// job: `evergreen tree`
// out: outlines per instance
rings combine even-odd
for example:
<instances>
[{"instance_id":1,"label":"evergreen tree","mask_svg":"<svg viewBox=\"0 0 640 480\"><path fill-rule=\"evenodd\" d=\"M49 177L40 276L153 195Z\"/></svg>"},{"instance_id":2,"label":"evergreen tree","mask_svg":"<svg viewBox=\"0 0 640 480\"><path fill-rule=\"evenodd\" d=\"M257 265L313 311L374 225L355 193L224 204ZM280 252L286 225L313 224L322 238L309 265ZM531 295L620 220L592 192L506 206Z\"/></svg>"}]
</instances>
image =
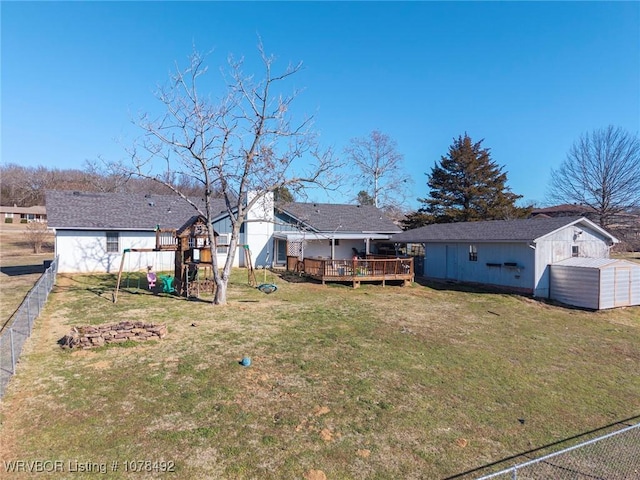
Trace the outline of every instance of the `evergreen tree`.
<instances>
[{"instance_id":1,"label":"evergreen tree","mask_svg":"<svg viewBox=\"0 0 640 480\"><path fill-rule=\"evenodd\" d=\"M294 196L290 190L285 186L281 186L274 189L274 201L278 203L287 203L294 202L295 200Z\"/></svg>"},{"instance_id":2,"label":"evergreen tree","mask_svg":"<svg viewBox=\"0 0 640 480\"><path fill-rule=\"evenodd\" d=\"M363 190L361 190L358 194L356 199L358 204L361 205L374 205L375 203L374 199L367 191Z\"/></svg>"},{"instance_id":3,"label":"evergreen tree","mask_svg":"<svg viewBox=\"0 0 640 480\"><path fill-rule=\"evenodd\" d=\"M428 198L418 200L424 205L414 214L408 216L405 225L413 227L428 223L445 223L470 221L519 218L526 217L531 209L514 206L515 202L522 197L511 192L506 185L507 175L503 168L491 159L490 150L481 146L482 140L476 143L466 134L457 138L449 148L448 154L435 164L429 176L427 184L430 189Z\"/></svg>"}]
</instances>

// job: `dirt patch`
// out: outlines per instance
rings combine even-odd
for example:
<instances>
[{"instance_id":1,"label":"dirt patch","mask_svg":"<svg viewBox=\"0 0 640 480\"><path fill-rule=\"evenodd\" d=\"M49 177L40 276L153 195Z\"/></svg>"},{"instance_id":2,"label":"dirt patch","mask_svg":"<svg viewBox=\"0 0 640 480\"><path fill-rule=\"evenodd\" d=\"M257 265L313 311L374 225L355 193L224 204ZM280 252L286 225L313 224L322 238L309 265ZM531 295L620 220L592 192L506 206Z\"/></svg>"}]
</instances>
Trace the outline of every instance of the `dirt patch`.
<instances>
[{"instance_id":1,"label":"dirt patch","mask_svg":"<svg viewBox=\"0 0 640 480\"><path fill-rule=\"evenodd\" d=\"M321 470L310 470L304 474L304 479L307 480L327 480L327 477L325 473Z\"/></svg>"}]
</instances>

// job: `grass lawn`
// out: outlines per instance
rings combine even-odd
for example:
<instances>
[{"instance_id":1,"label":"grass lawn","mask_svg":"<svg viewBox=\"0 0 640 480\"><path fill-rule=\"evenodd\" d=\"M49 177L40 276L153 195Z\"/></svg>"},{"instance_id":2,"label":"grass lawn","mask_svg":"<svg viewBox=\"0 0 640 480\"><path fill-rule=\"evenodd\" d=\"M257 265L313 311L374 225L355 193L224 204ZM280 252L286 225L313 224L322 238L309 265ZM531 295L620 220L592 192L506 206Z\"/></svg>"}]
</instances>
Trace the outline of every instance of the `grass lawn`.
<instances>
[{"instance_id":1,"label":"grass lawn","mask_svg":"<svg viewBox=\"0 0 640 480\"><path fill-rule=\"evenodd\" d=\"M44 271L43 260L53 260L53 233L43 247L42 254L33 254L25 233L26 225L18 223L14 224L0 223L0 330L19 306L26 295Z\"/></svg>"},{"instance_id":2,"label":"grass lawn","mask_svg":"<svg viewBox=\"0 0 640 480\"><path fill-rule=\"evenodd\" d=\"M562 308L514 295L443 289L436 285L396 287L366 284L355 290L347 286L298 282L298 277L277 278L278 291L268 296L248 286L245 271L235 271L226 307L132 290L121 292L117 305L110 302L114 276L60 276L0 406L0 462L14 460L50 460L68 462L119 464L107 478L206 478L249 479L316 478L353 479L442 478L640 413L640 307L594 312ZM122 321L144 320L168 325L169 335L161 341L78 351L63 350L55 343L74 326ZM124 471L129 461L174 462L175 473ZM244 368L238 361L250 355L253 365ZM73 478L95 478L95 474L74 473ZM60 473L37 476L62 478Z\"/></svg>"}]
</instances>

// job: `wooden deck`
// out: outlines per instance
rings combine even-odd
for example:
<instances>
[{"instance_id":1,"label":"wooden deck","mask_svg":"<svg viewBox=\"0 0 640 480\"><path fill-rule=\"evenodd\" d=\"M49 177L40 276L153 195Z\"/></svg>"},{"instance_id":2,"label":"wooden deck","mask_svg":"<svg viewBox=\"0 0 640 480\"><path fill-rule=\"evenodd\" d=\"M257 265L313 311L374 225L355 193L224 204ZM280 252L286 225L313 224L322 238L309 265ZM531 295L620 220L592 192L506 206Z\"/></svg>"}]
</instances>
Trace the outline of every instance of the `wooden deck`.
<instances>
[{"instance_id":1,"label":"wooden deck","mask_svg":"<svg viewBox=\"0 0 640 480\"><path fill-rule=\"evenodd\" d=\"M289 257L287 264L288 270L297 271L320 281L324 284L328 282L351 282L354 288L358 288L362 282L376 282L381 281L384 287L387 281L402 281L405 286L410 285L414 278L414 266L412 257L404 258L372 257L364 259L352 260L339 260L304 258L301 262L295 257Z\"/></svg>"}]
</instances>

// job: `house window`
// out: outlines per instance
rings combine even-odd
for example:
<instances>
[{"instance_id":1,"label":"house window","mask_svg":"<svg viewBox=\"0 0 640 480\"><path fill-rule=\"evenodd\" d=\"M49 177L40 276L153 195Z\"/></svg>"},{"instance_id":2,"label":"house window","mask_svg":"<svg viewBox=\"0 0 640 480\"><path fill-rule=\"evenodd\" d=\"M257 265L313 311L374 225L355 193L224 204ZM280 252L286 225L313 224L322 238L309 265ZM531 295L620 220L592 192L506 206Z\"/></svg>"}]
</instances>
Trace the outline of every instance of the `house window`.
<instances>
[{"instance_id":1,"label":"house window","mask_svg":"<svg viewBox=\"0 0 640 480\"><path fill-rule=\"evenodd\" d=\"M579 246L575 245L573 245L572 248L572 257L578 257L579 255Z\"/></svg>"},{"instance_id":2,"label":"house window","mask_svg":"<svg viewBox=\"0 0 640 480\"><path fill-rule=\"evenodd\" d=\"M119 244L119 232L106 232L106 249L107 253L117 253L120 251Z\"/></svg>"},{"instance_id":3,"label":"house window","mask_svg":"<svg viewBox=\"0 0 640 480\"><path fill-rule=\"evenodd\" d=\"M469 260L472 261L477 261L478 257L477 256L477 249L476 245L470 245L469 248Z\"/></svg>"},{"instance_id":4,"label":"house window","mask_svg":"<svg viewBox=\"0 0 640 480\"><path fill-rule=\"evenodd\" d=\"M333 241L333 243L334 246L339 246L340 244L340 239L331 239L333 240L329 240L329 246L331 246Z\"/></svg>"}]
</instances>

